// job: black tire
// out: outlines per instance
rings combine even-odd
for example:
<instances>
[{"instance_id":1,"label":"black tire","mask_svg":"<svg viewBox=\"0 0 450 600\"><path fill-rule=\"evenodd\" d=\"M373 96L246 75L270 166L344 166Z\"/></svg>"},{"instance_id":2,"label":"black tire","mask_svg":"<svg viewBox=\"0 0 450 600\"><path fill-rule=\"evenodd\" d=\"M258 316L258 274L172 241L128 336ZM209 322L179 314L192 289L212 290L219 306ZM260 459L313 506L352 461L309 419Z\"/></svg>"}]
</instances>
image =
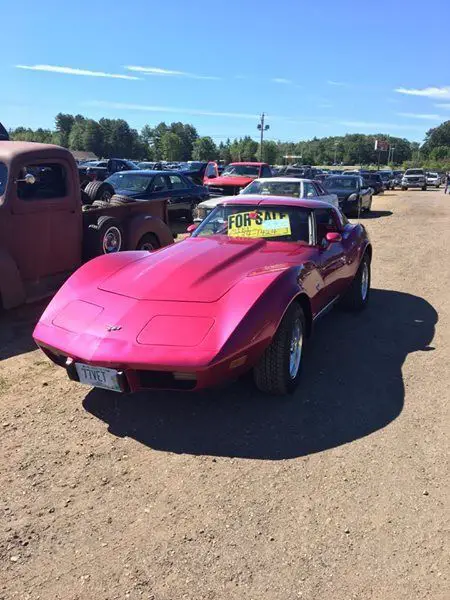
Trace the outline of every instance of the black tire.
<instances>
[{"instance_id":1,"label":"black tire","mask_svg":"<svg viewBox=\"0 0 450 600\"><path fill-rule=\"evenodd\" d=\"M401 186L401 190L403 191L407 191L408 188L404 186Z\"/></svg>"},{"instance_id":2,"label":"black tire","mask_svg":"<svg viewBox=\"0 0 450 600\"><path fill-rule=\"evenodd\" d=\"M82 206L87 206L92 204L92 200L90 196L83 190L81 190L81 198Z\"/></svg>"},{"instance_id":3,"label":"black tire","mask_svg":"<svg viewBox=\"0 0 450 600\"><path fill-rule=\"evenodd\" d=\"M357 272L349 288L341 301L341 305L347 310L356 312L364 309L367 305L369 300L370 294L371 273L370 266L370 258L367 253L363 257ZM363 285L363 275L366 271L367 275L367 288L364 296Z\"/></svg>"},{"instance_id":4,"label":"black tire","mask_svg":"<svg viewBox=\"0 0 450 600\"><path fill-rule=\"evenodd\" d=\"M422 187L422 191L426 191L427 190L427 186L426 185Z\"/></svg>"},{"instance_id":5,"label":"black tire","mask_svg":"<svg viewBox=\"0 0 450 600\"><path fill-rule=\"evenodd\" d=\"M114 194L111 198L110 202L111 204L120 205L127 204L135 202L135 199L131 198L127 196L116 194Z\"/></svg>"},{"instance_id":6,"label":"black tire","mask_svg":"<svg viewBox=\"0 0 450 600\"><path fill-rule=\"evenodd\" d=\"M306 333L306 321L301 305L294 301L287 310L270 345L265 351L259 362L253 369L254 382L259 390L268 394L281 396L293 393L297 387L300 381ZM301 337L300 352L300 360L295 376L290 369L291 348L295 325L299 324Z\"/></svg>"},{"instance_id":7,"label":"black tire","mask_svg":"<svg viewBox=\"0 0 450 600\"><path fill-rule=\"evenodd\" d=\"M157 249L161 247L161 245L156 235L151 233L147 233L140 239L137 245L136 250L144 251L145 250L150 252Z\"/></svg>"},{"instance_id":8,"label":"black tire","mask_svg":"<svg viewBox=\"0 0 450 600\"><path fill-rule=\"evenodd\" d=\"M124 249L124 235L122 227L119 221L113 217L104 215L99 218L97 224L92 224L88 226L86 243L88 252L90 257L118 252Z\"/></svg>"},{"instance_id":9,"label":"black tire","mask_svg":"<svg viewBox=\"0 0 450 600\"><path fill-rule=\"evenodd\" d=\"M85 188L84 192L90 197L92 201L99 200L105 201L109 201L114 194L114 188L109 183L98 181L91 181Z\"/></svg>"}]
</instances>

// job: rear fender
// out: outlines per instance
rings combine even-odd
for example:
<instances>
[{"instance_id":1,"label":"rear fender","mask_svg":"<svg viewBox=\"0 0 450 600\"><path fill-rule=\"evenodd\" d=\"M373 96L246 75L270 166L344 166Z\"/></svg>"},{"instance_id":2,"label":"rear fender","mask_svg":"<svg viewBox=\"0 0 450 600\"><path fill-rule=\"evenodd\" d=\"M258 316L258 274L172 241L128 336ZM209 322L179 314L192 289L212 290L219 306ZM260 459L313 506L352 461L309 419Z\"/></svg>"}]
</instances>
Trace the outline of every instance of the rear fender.
<instances>
[{"instance_id":1,"label":"rear fender","mask_svg":"<svg viewBox=\"0 0 450 600\"><path fill-rule=\"evenodd\" d=\"M138 243L145 234L152 233L157 237L162 248L163 247L172 244L174 241L173 236L169 228L160 218L149 215L136 215L124 223L125 229L126 245L128 250L136 250Z\"/></svg>"},{"instance_id":2,"label":"rear fender","mask_svg":"<svg viewBox=\"0 0 450 600\"><path fill-rule=\"evenodd\" d=\"M0 305L5 309L9 309L23 304L26 300L25 290L21 276L17 266L14 260L6 250L0 248Z\"/></svg>"}]
</instances>

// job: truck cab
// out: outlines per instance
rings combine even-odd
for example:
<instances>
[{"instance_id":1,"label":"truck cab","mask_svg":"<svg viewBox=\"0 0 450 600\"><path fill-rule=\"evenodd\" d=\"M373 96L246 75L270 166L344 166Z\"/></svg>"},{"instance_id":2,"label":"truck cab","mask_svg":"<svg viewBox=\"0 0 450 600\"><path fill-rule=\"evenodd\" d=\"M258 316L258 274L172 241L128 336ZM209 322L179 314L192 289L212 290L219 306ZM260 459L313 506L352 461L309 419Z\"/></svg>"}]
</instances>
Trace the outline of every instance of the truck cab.
<instances>
[{"instance_id":1,"label":"truck cab","mask_svg":"<svg viewBox=\"0 0 450 600\"><path fill-rule=\"evenodd\" d=\"M51 294L63 283L66 278L86 260L98 254L122 250L155 249L173 242L173 237L167 225L167 204L165 200L146 202L131 202L125 206L111 204L100 207L90 206L88 211L83 210L77 166L71 153L62 147L28 142L0 141L0 306L7 309Z\"/></svg>"}]
</instances>

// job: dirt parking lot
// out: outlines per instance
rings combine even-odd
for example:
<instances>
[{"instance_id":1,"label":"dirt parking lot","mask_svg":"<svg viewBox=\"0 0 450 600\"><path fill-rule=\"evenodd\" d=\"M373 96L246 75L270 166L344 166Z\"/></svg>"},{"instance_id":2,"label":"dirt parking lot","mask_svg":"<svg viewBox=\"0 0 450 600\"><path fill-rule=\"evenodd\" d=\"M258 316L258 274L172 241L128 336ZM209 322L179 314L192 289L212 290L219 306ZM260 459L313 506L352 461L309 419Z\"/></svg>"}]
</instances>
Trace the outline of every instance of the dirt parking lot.
<instances>
[{"instance_id":1,"label":"dirt parking lot","mask_svg":"<svg viewBox=\"0 0 450 600\"><path fill-rule=\"evenodd\" d=\"M262 397L247 382L195 395L164 393L126 397L88 389L72 382L33 347L30 337L34 321L43 307L28 307L3 316L0 321L0 418L1 453L0 474L0 599L81 600L139 599L156 600L351 600L408 600L448 598L448 475L450 308L450 199L441 190L390 192L374 199L374 213L365 220L374 245L372 296L368 310L357 317L334 310L319 324L305 364L303 383L291 402Z\"/></svg>"}]
</instances>

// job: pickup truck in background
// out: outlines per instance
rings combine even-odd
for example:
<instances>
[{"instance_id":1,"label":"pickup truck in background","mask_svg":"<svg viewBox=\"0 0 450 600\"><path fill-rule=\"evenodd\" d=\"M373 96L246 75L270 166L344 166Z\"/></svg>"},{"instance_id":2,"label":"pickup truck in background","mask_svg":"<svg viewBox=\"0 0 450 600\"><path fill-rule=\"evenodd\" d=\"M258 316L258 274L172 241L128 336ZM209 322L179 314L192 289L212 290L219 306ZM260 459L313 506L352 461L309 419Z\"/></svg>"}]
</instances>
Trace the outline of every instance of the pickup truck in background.
<instances>
[{"instance_id":1,"label":"pickup truck in background","mask_svg":"<svg viewBox=\"0 0 450 600\"><path fill-rule=\"evenodd\" d=\"M215 162L209 162L206 168L203 184L208 190L211 195L219 196L228 195L236 195L244 188L254 180L262 178L272 177L272 170L268 164L259 162L237 162L228 164L220 175L219 172L219 165Z\"/></svg>"},{"instance_id":2,"label":"pickup truck in background","mask_svg":"<svg viewBox=\"0 0 450 600\"><path fill-rule=\"evenodd\" d=\"M28 142L0 141L0 307L7 309L50 295L85 261L98 255L127 250L151 250L173 243L173 236L168 225L167 199L136 201L112 197L110 202L98 201L84 202L84 193L80 188L77 166L71 153L62 147Z\"/></svg>"}]
</instances>

